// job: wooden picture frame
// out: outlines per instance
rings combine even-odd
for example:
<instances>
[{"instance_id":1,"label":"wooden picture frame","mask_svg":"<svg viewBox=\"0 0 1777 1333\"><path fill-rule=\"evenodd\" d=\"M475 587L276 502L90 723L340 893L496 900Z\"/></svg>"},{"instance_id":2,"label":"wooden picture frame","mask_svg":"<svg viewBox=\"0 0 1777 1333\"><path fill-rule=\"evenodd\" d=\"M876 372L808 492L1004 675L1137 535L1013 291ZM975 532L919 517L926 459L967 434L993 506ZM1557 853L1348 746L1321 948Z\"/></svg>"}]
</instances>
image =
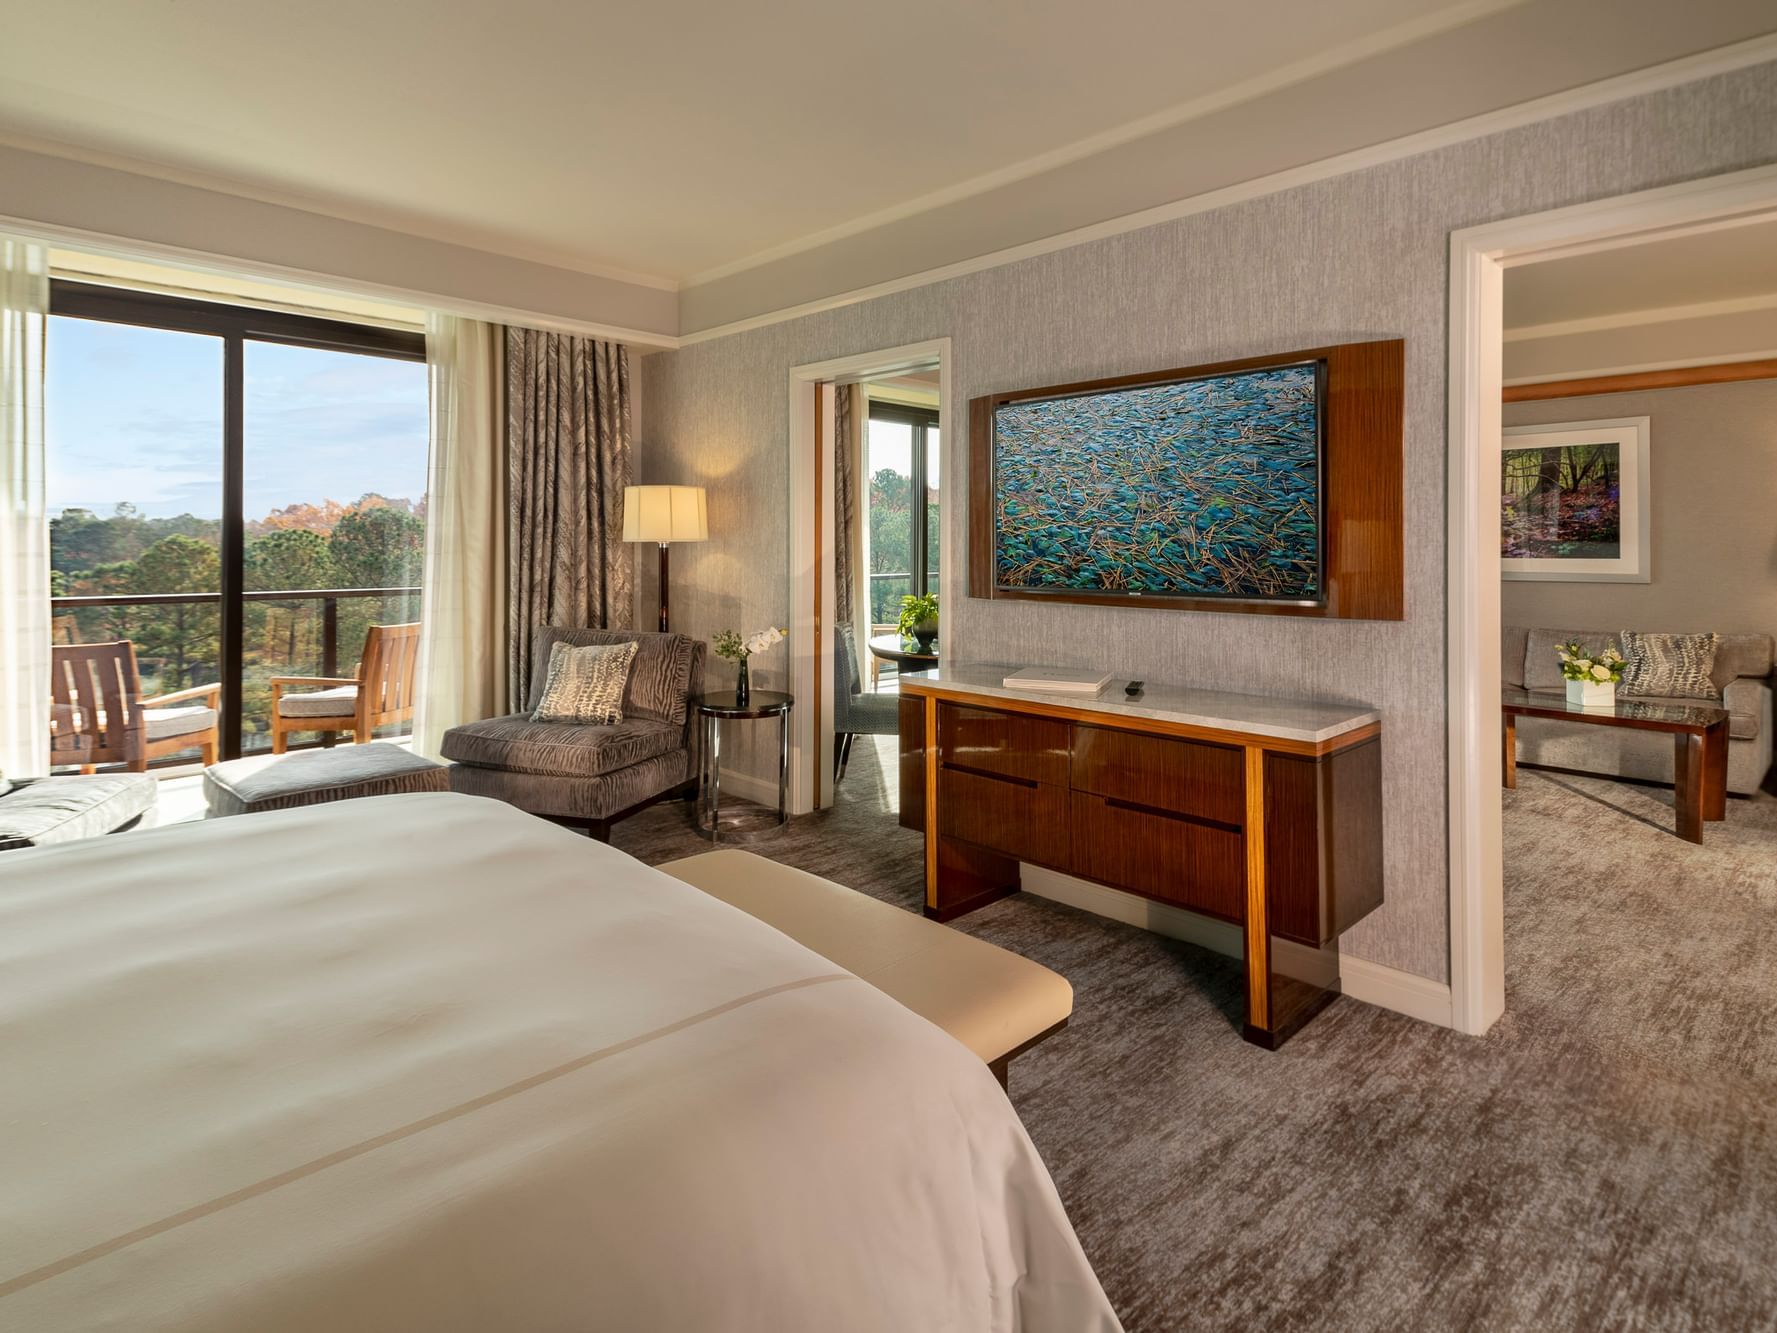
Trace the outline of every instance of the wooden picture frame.
<instances>
[{"instance_id":1,"label":"wooden picture frame","mask_svg":"<svg viewBox=\"0 0 1777 1333\"><path fill-rule=\"evenodd\" d=\"M969 595L973 597L1141 608L1395 621L1404 618L1403 468L1404 342L1394 339L1299 350L1174 369L985 395L970 401ZM1315 361L1322 365L1322 597L1313 603L1107 592L998 588L995 573L994 421L998 408L1009 403L1105 391Z\"/></svg>"}]
</instances>

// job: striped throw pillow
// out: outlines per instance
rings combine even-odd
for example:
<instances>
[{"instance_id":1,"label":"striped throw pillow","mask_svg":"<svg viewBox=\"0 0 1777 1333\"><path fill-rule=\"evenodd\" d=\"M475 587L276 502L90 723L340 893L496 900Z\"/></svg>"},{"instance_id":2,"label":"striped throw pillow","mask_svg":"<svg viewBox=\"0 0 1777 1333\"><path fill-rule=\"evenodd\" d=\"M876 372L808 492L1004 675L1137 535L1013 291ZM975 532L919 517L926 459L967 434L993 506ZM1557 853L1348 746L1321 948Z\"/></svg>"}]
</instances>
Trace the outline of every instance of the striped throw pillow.
<instances>
[{"instance_id":1,"label":"striped throw pillow","mask_svg":"<svg viewBox=\"0 0 1777 1333\"><path fill-rule=\"evenodd\" d=\"M552 648L544 690L531 717L533 721L598 725L611 725L623 720L622 703L627 680L638 648L637 642L576 647L557 641Z\"/></svg>"},{"instance_id":2,"label":"striped throw pillow","mask_svg":"<svg viewBox=\"0 0 1777 1333\"><path fill-rule=\"evenodd\" d=\"M1722 696L1711 678L1719 640L1717 634L1679 635L1623 631L1620 636L1621 650L1626 660L1618 692L1622 695L1717 700Z\"/></svg>"}]
</instances>

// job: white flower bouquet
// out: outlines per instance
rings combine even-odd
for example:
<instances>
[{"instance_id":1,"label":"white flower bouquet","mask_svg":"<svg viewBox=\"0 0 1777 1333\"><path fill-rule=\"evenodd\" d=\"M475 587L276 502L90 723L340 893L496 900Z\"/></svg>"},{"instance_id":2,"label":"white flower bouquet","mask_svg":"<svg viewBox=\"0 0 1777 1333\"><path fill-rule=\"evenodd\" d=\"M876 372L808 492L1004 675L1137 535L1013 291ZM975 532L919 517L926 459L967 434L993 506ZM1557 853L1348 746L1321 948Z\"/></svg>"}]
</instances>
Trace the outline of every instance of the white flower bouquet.
<instances>
[{"instance_id":1,"label":"white flower bouquet","mask_svg":"<svg viewBox=\"0 0 1777 1333\"><path fill-rule=\"evenodd\" d=\"M1613 646L1595 654L1576 640L1558 646L1556 650L1566 687L1568 701L1583 706L1614 706L1616 685L1621 681L1626 659Z\"/></svg>"},{"instance_id":2,"label":"white flower bouquet","mask_svg":"<svg viewBox=\"0 0 1777 1333\"><path fill-rule=\"evenodd\" d=\"M749 659L784 640L785 632L773 625L744 636L731 629L718 632L713 637L714 650L718 656L735 662L738 667L734 701L741 706L746 706L750 700L750 686Z\"/></svg>"}]
</instances>

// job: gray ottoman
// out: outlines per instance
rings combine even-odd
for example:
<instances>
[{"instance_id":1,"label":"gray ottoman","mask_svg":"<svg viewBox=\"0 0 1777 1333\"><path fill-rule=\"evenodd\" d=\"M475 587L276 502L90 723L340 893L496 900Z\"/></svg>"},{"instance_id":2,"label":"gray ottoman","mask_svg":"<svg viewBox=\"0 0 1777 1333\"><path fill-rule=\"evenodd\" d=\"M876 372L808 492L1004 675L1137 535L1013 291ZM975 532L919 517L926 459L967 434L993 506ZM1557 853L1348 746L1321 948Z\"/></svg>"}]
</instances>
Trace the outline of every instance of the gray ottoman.
<instances>
[{"instance_id":1,"label":"gray ottoman","mask_svg":"<svg viewBox=\"0 0 1777 1333\"><path fill-rule=\"evenodd\" d=\"M449 791L447 767L389 743L377 742L277 755L254 756L207 767L203 780L208 818L306 806L353 798L414 792Z\"/></svg>"},{"instance_id":2,"label":"gray ottoman","mask_svg":"<svg viewBox=\"0 0 1777 1333\"><path fill-rule=\"evenodd\" d=\"M157 797L157 779L144 773L124 773L54 776L11 785L0 776L0 851L59 843L104 835L144 820L151 821Z\"/></svg>"}]
</instances>

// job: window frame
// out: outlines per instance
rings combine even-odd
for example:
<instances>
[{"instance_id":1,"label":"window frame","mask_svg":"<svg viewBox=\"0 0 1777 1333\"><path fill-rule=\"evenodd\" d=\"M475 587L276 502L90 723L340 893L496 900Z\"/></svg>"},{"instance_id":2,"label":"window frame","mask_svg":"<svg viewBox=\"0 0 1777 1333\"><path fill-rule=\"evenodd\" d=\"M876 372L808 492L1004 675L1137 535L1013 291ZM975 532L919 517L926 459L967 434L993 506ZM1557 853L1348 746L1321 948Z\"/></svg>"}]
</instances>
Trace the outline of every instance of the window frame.
<instances>
[{"instance_id":1,"label":"window frame","mask_svg":"<svg viewBox=\"0 0 1777 1333\"><path fill-rule=\"evenodd\" d=\"M73 281L51 278L49 315L219 337L223 348L223 391L221 476L222 506L219 552L219 675L221 688L220 749L224 759L241 755L245 610L244 547L245 345L252 341L368 355L424 363L427 344L423 333Z\"/></svg>"},{"instance_id":2,"label":"window frame","mask_svg":"<svg viewBox=\"0 0 1777 1333\"><path fill-rule=\"evenodd\" d=\"M868 400L867 419L910 425L913 433L909 519L911 530L909 535L910 593L916 596L926 596L932 586L925 499L927 492L927 464L930 431L941 431L940 412L936 409L872 398ZM866 437L864 521L869 522L868 504L869 494L868 441ZM866 570L864 594L867 606L871 604L870 571Z\"/></svg>"}]
</instances>

